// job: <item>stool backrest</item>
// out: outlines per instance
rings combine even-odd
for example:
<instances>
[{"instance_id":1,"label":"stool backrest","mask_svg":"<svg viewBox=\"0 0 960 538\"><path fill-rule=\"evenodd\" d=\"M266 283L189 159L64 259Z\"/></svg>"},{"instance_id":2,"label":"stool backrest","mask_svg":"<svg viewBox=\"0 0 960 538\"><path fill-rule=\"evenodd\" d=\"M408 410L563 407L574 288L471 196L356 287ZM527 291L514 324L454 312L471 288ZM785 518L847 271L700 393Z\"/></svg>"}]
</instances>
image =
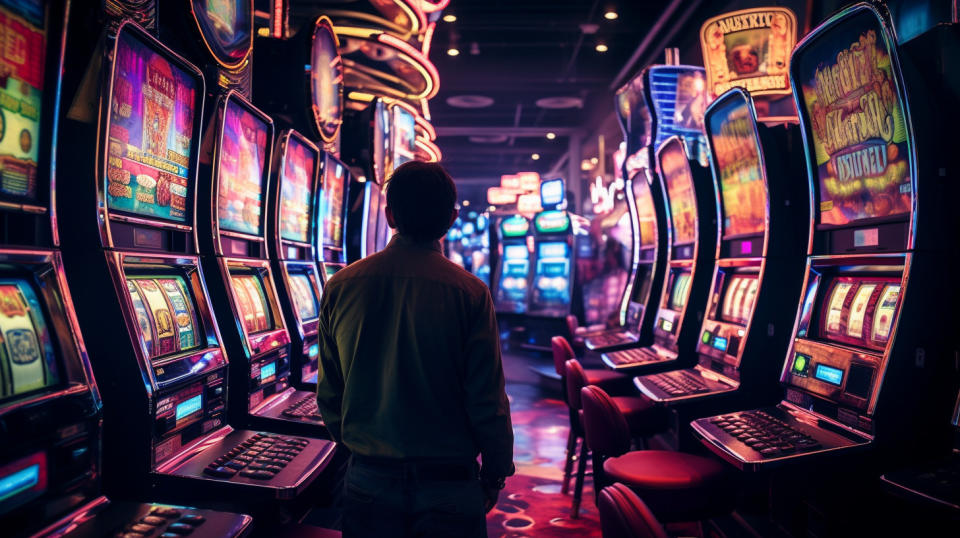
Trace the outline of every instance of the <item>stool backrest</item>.
<instances>
[{"instance_id":1,"label":"stool backrest","mask_svg":"<svg viewBox=\"0 0 960 538\"><path fill-rule=\"evenodd\" d=\"M577 358L571 346L565 337L561 336L553 336L551 339L551 346L554 364L556 372L561 378L565 377L565 361Z\"/></svg>"},{"instance_id":2,"label":"stool backrest","mask_svg":"<svg viewBox=\"0 0 960 538\"><path fill-rule=\"evenodd\" d=\"M666 531L640 497L626 486L620 483L616 483L600 491L598 506L603 538L668 538Z\"/></svg>"},{"instance_id":3,"label":"stool backrest","mask_svg":"<svg viewBox=\"0 0 960 538\"><path fill-rule=\"evenodd\" d=\"M591 385L584 387L581 391L581 395L584 417L585 438L592 451L603 459L620 456L630 450L631 436L627 422L619 408L610 396L603 390L598 387Z\"/></svg>"},{"instance_id":4,"label":"stool backrest","mask_svg":"<svg viewBox=\"0 0 960 538\"><path fill-rule=\"evenodd\" d=\"M586 374L578 359L574 358L566 361L565 366L565 375L567 400L568 406L575 411L582 409L581 394L582 389L588 385Z\"/></svg>"}]
</instances>

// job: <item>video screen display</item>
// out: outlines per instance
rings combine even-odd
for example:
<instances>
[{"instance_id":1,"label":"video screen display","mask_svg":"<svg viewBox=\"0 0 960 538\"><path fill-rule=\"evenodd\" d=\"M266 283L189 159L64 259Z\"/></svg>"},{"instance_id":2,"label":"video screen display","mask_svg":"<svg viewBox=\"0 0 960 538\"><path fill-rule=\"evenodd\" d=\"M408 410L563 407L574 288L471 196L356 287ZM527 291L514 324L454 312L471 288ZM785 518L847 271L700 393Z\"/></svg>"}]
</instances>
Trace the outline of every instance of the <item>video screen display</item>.
<instances>
[{"instance_id":1,"label":"video screen display","mask_svg":"<svg viewBox=\"0 0 960 538\"><path fill-rule=\"evenodd\" d=\"M726 321L743 325L751 318L759 284L758 278L754 276L734 275L730 281L726 289L721 310L721 318Z\"/></svg>"},{"instance_id":2,"label":"video screen display","mask_svg":"<svg viewBox=\"0 0 960 538\"><path fill-rule=\"evenodd\" d=\"M270 309L262 282L258 276L251 274L231 274L231 281L238 309L241 315L244 328L249 335L274 328Z\"/></svg>"},{"instance_id":3,"label":"video screen display","mask_svg":"<svg viewBox=\"0 0 960 538\"><path fill-rule=\"evenodd\" d=\"M296 137L290 136L287 142L280 170L280 234L282 239L307 243L310 242L310 226L313 210L315 175L317 159L317 152L303 143Z\"/></svg>"},{"instance_id":4,"label":"video screen display","mask_svg":"<svg viewBox=\"0 0 960 538\"><path fill-rule=\"evenodd\" d=\"M673 230L672 240L674 245L679 245L694 242L696 235L696 227L697 211L691 171L681 142L675 140L673 143L663 146L659 154L661 172L666 182L670 208L670 213Z\"/></svg>"},{"instance_id":5,"label":"video screen display","mask_svg":"<svg viewBox=\"0 0 960 538\"><path fill-rule=\"evenodd\" d=\"M819 189L819 224L829 226L840 226L865 219L905 215L911 211L913 197L908 132L891 56L891 38L871 11L863 9L819 34L794 56L792 71L794 87L806 113L803 118L813 149L815 183Z\"/></svg>"},{"instance_id":6,"label":"video screen display","mask_svg":"<svg viewBox=\"0 0 960 538\"><path fill-rule=\"evenodd\" d=\"M688 273L681 273L676 276L671 294L670 303L670 308L674 310L682 310L687 302L691 280L691 275Z\"/></svg>"},{"instance_id":7,"label":"video screen display","mask_svg":"<svg viewBox=\"0 0 960 538\"><path fill-rule=\"evenodd\" d=\"M762 233L765 228L767 202L756 124L745 96L734 94L712 108L708 127L716 173L719 179L723 205L723 238Z\"/></svg>"},{"instance_id":8,"label":"video screen display","mask_svg":"<svg viewBox=\"0 0 960 538\"><path fill-rule=\"evenodd\" d=\"M538 247L538 258L569 258L569 248L566 242L547 242L545 243L541 243Z\"/></svg>"},{"instance_id":9,"label":"video screen display","mask_svg":"<svg viewBox=\"0 0 960 538\"><path fill-rule=\"evenodd\" d=\"M374 106L374 118L373 122L374 130L372 144L373 142L373 163L375 175L375 181L382 186L391 172L389 160L391 137L392 133L390 109L382 99L376 99Z\"/></svg>"},{"instance_id":10,"label":"video screen display","mask_svg":"<svg viewBox=\"0 0 960 538\"><path fill-rule=\"evenodd\" d=\"M657 239L656 212L650 186L642 175L638 175L632 182L633 188L633 192L637 214L641 248L648 248L656 245Z\"/></svg>"},{"instance_id":11,"label":"video screen display","mask_svg":"<svg viewBox=\"0 0 960 538\"><path fill-rule=\"evenodd\" d=\"M0 4L0 33L3 37L3 46L0 50L0 106L2 110L0 125L0 197L10 197L32 201L36 200L39 146L41 142L40 124L43 100L46 42L46 2L38 0L2 0Z\"/></svg>"},{"instance_id":12,"label":"video screen display","mask_svg":"<svg viewBox=\"0 0 960 538\"><path fill-rule=\"evenodd\" d=\"M640 148L651 145L653 141L653 121L644 92L644 74L641 73L619 90L615 96L618 116L623 130L628 141L627 147L628 151L635 151Z\"/></svg>"},{"instance_id":13,"label":"video screen display","mask_svg":"<svg viewBox=\"0 0 960 538\"><path fill-rule=\"evenodd\" d=\"M198 347L202 343L203 337L200 333L191 292L184 279L175 276L128 276L126 282L140 330L141 341L148 358L155 358Z\"/></svg>"},{"instance_id":14,"label":"video screen display","mask_svg":"<svg viewBox=\"0 0 960 538\"><path fill-rule=\"evenodd\" d=\"M656 113L657 127L655 144L658 148L667 138L675 135L699 138L704 134L703 117L707 105L705 76L703 68L687 66L651 66L650 71L651 95Z\"/></svg>"},{"instance_id":15,"label":"video screen display","mask_svg":"<svg viewBox=\"0 0 960 538\"><path fill-rule=\"evenodd\" d=\"M306 322L317 318L319 314L319 308L318 299L315 292L316 288L310 275L302 273L292 273L289 277L289 287L293 302L301 321Z\"/></svg>"},{"instance_id":16,"label":"video screen display","mask_svg":"<svg viewBox=\"0 0 960 538\"><path fill-rule=\"evenodd\" d=\"M332 141L339 129L342 122L343 108L343 66L333 28L328 19L322 17L314 27L312 42L310 77L312 100L312 107L318 131L325 141Z\"/></svg>"},{"instance_id":17,"label":"video screen display","mask_svg":"<svg viewBox=\"0 0 960 538\"><path fill-rule=\"evenodd\" d=\"M347 172L345 164L327 154L323 175L323 180L321 196L321 211L323 227L323 247L341 248L343 241L344 197L344 193L346 186Z\"/></svg>"},{"instance_id":18,"label":"video screen display","mask_svg":"<svg viewBox=\"0 0 960 538\"><path fill-rule=\"evenodd\" d=\"M194 16L204 39L214 56L221 62L227 65L235 65L243 61L249 53L253 38L252 33L253 23L252 2L248 0L192 0Z\"/></svg>"},{"instance_id":19,"label":"video screen display","mask_svg":"<svg viewBox=\"0 0 960 538\"><path fill-rule=\"evenodd\" d=\"M393 135L394 137L392 145L393 153L393 162L394 170L401 165L409 161L414 160L416 152L416 145L415 118L413 114L404 108L399 106L393 106Z\"/></svg>"},{"instance_id":20,"label":"video screen display","mask_svg":"<svg viewBox=\"0 0 960 538\"><path fill-rule=\"evenodd\" d=\"M33 288L25 279L0 279L0 402L58 384L60 380L52 342L43 311Z\"/></svg>"},{"instance_id":21,"label":"video screen display","mask_svg":"<svg viewBox=\"0 0 960 538\"><path fill-rule=\"evenodd\" d=\"M190 164L194 133L194 117L199 81L142 41L130 31L124 31L117 37L116 52L110 100L106 189L108 208L145 216L180 222L187 222L188 197L191 190Z\"/></svg>"},{"instance_id":22,"label":"video screen display","mask_svg":"<svg viewBox=\"0 0 960 538\"><path fill-rule=\"evenodd\" d=\"M244 107L236 99L229 99L224 112L219 159L218 215L220 229L262 236L263 217L263 201L266 184L266 156L268 140L268 124Z\"/></svg>"},{"instance_id":23,"label":"video screen display","mask_svg":"<svg viewBox=\"0 0 960 538\"><path fill-rule=\"evenodd\" d=\"M556 207L563 203L565 196L563 179L557 179L547 180L541 183L540 187L541 203L541 207Z\"/></svg>"},{"instance_id":24,"label":"video screen display","mask_svg":"<svg viewBox=\"0 0 960 538\"><path fill-rule=\"evenodd\" d=\"M901 288L899 282L891 278L880 278L838 277L833 282L826 295L826 311L821 314L820 336L828 340L879 350L883 349L890 337L892 326L896 318Z\"/></svg>"},{"instance_id":25,"label":"video screen display","mask_svg":"<svg viewBox=\"0 0 960 538\"><path fill-rule=\"evenodd\" d=\"M525 259L529 257L529 252L527 249L526 245L507 245L504 250L504 257L507 259Z\"/></svg>"}]
</instances>

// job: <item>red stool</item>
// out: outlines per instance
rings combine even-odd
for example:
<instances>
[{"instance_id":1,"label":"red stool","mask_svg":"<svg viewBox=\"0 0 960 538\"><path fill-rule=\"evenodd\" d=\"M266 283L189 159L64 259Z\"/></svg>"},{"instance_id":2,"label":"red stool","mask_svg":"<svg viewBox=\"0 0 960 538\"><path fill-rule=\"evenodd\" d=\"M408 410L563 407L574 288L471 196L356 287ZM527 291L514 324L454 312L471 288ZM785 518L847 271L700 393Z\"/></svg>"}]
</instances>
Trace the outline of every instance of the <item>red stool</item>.
<instances>
[{"instance_id":1,"label":"red stool","mask_svg":"<svg viewBox=\"0 0 960 538\"><path fill-rule=\"evenodd\" d=\"M717 460L680 452L653 450L630 451L630 438L629 427L619 407L610 396L598 387L586 387L581 391L584 419L584 430L587 442L592 447L594 462L594 480L597 491L614 482L620 482L627 485L641 496L661 521L693 521L728 513L732 508L735 495L725 466Z\"/></svg>"},{"instance_id":2,"label":"red stool","mask_svg":"<svg viewBox=\"0 0 960 538\"><path fill-rule=\"evenodd\" d=\"M668 538L666 531L640 497L628 487L620 483L616 483L603 489L600 493L598 499L598 507L603 538Z\"/></svg>"},{"instance_id":3,"label":"red stool","mask_svg":"<svg viewBox=\"0 0 960 538\"><path fill-rule=\"evenodd\" d=\"M629 450L629 440L635 436L642 445L644 438L663 430L666 425L666 413L661 409L655 407L652 401L644 397L630 396L619 396L612 399L624 417L628 417L626 435ZM584 439L583 418L581 391L585 386L592 385L596 378L592 378L576 359L566 361L567 402L572 413L577 412L577 421L571 420L571 430L579 438ZM592 446L587 442L581 442L580 455L577 472L572 508L573 517L577 519L582 496L583 482L585 477L587 452ZM607 381L613 388L629 392L633 391L631 378L621 375L617 382ZM568 458L564 479L564 492L566 492L572 463L568 453ZM568 450L576 451L575 440L573 445L568 444Z\"/></svg>"}]
</instances>

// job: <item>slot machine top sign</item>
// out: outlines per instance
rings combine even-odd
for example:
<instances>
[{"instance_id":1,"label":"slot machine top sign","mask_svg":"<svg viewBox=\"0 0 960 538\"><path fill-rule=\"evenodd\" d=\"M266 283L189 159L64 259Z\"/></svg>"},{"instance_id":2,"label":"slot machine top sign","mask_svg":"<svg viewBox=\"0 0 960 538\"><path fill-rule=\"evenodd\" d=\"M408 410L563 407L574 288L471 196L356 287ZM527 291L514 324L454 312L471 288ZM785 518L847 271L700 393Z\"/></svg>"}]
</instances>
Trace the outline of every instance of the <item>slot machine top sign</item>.
<instances>
[{"instance_id":1,"label":"slot machine top sign","mask_svg":"<svg viewBox=\"0 0 960 538\"><path fill-rule=\"evenodd\" d=\"M312 98L312 108L318 133L324 142L329 143L335 140L342 124L343 108L343 89L344 71L341 57L338 49L339 44L329 17L321 16L315 21L311 44L310 86Z\"/></svg>"},{"instance_id":2,"label":"slot machine top sign","mask_svg":"<svg viewBox=\"0 0 960 538\"><path fill-rule=\"evenodd\" d=\"M790 84L788 76L789 57L797 38L797 18L791 10L781 7L760 7L722 14L707 20L701 28L701 41L707 77L707 88L711 98L715 98L734 87L742 87L754 95L785 95L790 93Z\"/></svg>"},{"instance_id":3,"label":"slot machine top sign","mask_svg":"<svg viewBox=\"0 0 960 538\"><path fill-rule=\"evenodd\" d=\"M248 57L252 49L253 41L253 2L249 0L191 0L191 13L199 29L204 43L215 60L224 67L233 68L240 66Z\"/></svg>"},{"instance_id":4,"label":"slot machine top sign","mask_svg":"<svg viewBox=\"0 0 960 538\"><path fill-rule=\"evenodd\" d=\"M641 73L617 91L615 98L618 117L621 127L628 141L627 152L634 152L643 147L649 146L653 141L654 126L644 89L644 81L645 73Z\"/></svg>"},{"instance_id":5,"label":"slot machine top sign","mask_svg":"<svg viewBox=\"0 0 960 538\"><path fill-rule=\"evenodd\" d=\"M867 219L901 217L911 212L913 204L913 175L911 137L903 100L898 84L897 62L891 49L891 34L871 8L860 7L850 11L838 24L805 40L796 50L792 59L791 78L807 137L807 148L813 182L819 189L819 226L841 226Z\"/></svg>"}]
</instances>

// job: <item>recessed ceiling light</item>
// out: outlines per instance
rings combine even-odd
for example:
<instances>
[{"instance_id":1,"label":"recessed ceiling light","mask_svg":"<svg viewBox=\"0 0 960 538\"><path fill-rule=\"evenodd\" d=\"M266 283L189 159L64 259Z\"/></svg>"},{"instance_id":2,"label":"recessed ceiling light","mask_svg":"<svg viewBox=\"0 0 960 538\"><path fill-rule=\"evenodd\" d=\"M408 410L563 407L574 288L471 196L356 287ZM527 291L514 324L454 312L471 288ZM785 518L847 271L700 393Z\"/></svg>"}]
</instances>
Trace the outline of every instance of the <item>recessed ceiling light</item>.
<instances>
[{"instance_id":1,"label":"recessed ceiling light","mask_svg":"<svg viewBox=\"0 0 960 538\"><path fill-rule=\"evenodd\" d=\"M546 137L548 140L552 140L556 138L556 134L552 132L548 132L547 134L546 132Z\"/></svg>"},{"instance_id":2,"label":"recessed ceiling light","mask_svg":"<svg viewBox=\"0 0 960 538\"><path fill-rule=\"evenodd\" d=\"M464 200L463 199L462 206L467 207L470 205L470 201L468 200Z\"/></svg>"},{"instance_id":3,"label":"recessed ceiling light","mask_svg":"<svg viewBox=\"0 0 960 538\"><path fill-rule=\"evenodd\" d=\"M451 106L459 108L481 108L488 107L494 104L494 99L490 97L481 95L458 95L454 96L451 96L446 99L446 103Z\"/></svg>"},{"instance_id":4,"label":"recessed ceiling light","mask_svg":"<svg viewBox=\"0 0 960 538\"><path fill-rule=\"evenodd\" d=\"M611 10L606 11L604 14L604 18L608 20L615 20L619 17L618 13L611 9Z\"/></svg>"},{"instance_id":5,"label":"recessed ceiling light","mask_svg":"<svg viewBox=\"0 0 960 538\"><path fill-rule=\"evenodd\" d=\"M531 159L534 160L538 160L540 159L540 155L538 153L534 153L531 155Z\"/></svg>"},{"instance_id":6,"label":"recessed ceiling light","mask_svg":"<svg viewBox=\"0 0 960 538\"><path fill-rule=\"evenodd\" d=\"M456 15L452 14L447 14L443 16L442 20L445 22L452 23L456 21L457 19Z\"/></svg>"},{"instance_id":7,"label":"recessed ceiling light","mask_svg":"<svg viewBox=\"0 0 960 538\"><path fill-rule=\"evenodd\" d=\"M602 53L606 52L609 50L607 45L603 43L598 43L595 47L595 51Z\"/></svg>"},{"instance_id":8,"label":"recessed ceiling light","mask_svg":"<svg viewBox=\"0 0 960 538\"><path fill-rule=\"evenodd\" d=\"M549 97L538 99L535 103L539 108L550 109L558 109L579 108L583 108L583 99L577 97L567 96L560 97Z\"/></svg>"},{"instance_id":9,"label":"recessed ceiling light","mask_svg":"<svg viewBox=\"0 0 960 538\"><path fill-rule=\"evenodd\" d=\"M458 56L460 52L457 48L449 48L446 53L450 56Z\"/></svg>"},{"instance_id":10,"label":"recessed ceiling light","mask_svg":"<svg viewBox=\"0 0 960 538\"><path fill-rule=\"evenodd\" d=\"M595 165L598 164L599 160L597 157L592 157L590 160L591 163Z\"/></svg>"}]
</instances>

